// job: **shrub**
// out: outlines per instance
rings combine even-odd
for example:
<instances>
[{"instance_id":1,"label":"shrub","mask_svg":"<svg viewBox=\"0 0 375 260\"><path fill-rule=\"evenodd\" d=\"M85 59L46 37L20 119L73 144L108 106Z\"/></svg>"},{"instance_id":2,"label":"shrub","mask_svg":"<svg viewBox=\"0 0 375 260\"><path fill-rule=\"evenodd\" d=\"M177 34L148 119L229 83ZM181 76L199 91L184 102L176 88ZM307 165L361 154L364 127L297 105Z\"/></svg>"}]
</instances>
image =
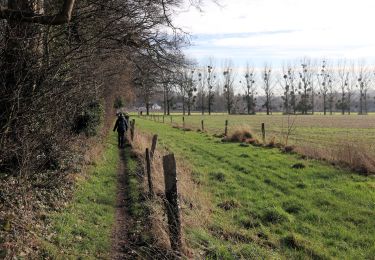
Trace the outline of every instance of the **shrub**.
<instances>
[{"instance_id":1,"label":"shrub","mask_svg":"<svg viewBox=\"0 0 375 260\"><path fill-rule=\"evenodd\" d=\"M102 120L103 110L103 106L97 101L93 101L95 102L92 102L85 108L83 112L74 119L73 131L78 134L83 133L87 136L95 136L97 133Z\"/></svg>"}]
</instances>

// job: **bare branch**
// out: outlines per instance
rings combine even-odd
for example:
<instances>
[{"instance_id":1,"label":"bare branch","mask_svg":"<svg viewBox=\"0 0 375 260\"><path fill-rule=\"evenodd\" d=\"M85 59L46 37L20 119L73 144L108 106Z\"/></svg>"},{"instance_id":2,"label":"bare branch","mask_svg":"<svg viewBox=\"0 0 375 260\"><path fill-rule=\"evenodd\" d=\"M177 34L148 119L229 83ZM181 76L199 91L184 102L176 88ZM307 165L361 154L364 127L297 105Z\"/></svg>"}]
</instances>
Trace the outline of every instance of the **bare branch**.
<instances>
[{"instance_id":1,"label":"bare branch","mask_svg":"<svg viewBox=\"0 0 375 260\"><path fill-rule=\"evenodd\" d=\"M59 25L64 24L70 22L73 8L75 0L64 0L64 3L61 12L55 15L43 15L21 10L17 10L11 9L1 6L0 7L0 18L9 20L29 23L33 23L49 25Z\"/></svg>"}]
</instances>

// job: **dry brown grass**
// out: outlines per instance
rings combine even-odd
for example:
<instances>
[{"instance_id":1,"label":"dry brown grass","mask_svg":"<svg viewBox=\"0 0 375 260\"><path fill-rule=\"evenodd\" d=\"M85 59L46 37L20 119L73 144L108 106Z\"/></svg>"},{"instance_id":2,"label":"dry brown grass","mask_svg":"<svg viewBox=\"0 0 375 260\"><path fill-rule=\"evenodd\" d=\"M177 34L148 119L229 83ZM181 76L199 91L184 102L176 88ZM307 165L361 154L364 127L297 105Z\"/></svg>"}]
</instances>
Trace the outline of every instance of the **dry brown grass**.
<instances>
[{"instance_id":1,"label":"dry brown grass","mask_svg":"<svg viewBox=\"0 0 375 260\"><path fill-rule=\"evenodd\" d=\"M209 195L201 191L198 186L193 180L191 173L191 167L187 161L180 157L176 157L177 164L178 187L180 206L181 210L182 228L187 227L192 228L205 226L209 222L210 214L210 200ZM155 198L147 202L151 212L150 218L152 232L157 240L157 245L163 248L170 248L167 223L166 224L164 205L163 201L164 195L164 180L162 160L163 156L169 153L163 145L158 142L154 155L152 166L152 176L154 188ZM145 149L151 147L152 135L137 132L134 136L133 149L145 163ZM187 257L191 257L193 253L188 247L184 237L184 252ZM148 190L147 178L145 176L144 181L144 190Z\"/></svg>"},{"instance_id":2,"label":"dry brown grass","mask_svg":"<svg viewBox=\"0 0 375 260\"><path fill-rule=\"evenodd\" d=\"M300 154L307 156L311 158L323 160L342 166L347 167L359 173L367 175L374 174L375 172L375 159L371 156L371 148L367 145L361 143L348 141L349 140L342 140L334 147L315 147L304 145L297 146L295 150Z\"/></svg>"},{"instance_id":3,"label":"dry brown grass","mask_svg":"<svg viewBox=\"0 0 375 260\"><path fill-rule=\"evenodd\" d=\"M252 130L249 126L244 125L240 125L234 127L229 130L228 134L224 139L224 141L233 142L238 142L253 143L257 142L257 140Z\"/></svg>"}]
</instances>

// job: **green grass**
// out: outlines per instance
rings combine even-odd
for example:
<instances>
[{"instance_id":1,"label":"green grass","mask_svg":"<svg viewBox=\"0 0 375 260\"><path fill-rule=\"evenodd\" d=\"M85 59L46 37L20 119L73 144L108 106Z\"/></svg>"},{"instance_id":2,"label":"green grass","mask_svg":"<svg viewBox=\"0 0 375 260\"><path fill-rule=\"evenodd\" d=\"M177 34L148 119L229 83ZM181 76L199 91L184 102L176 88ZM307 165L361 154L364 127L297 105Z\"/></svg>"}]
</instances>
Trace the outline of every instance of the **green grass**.
<instances>
[{"instance_id":1,"label":"green grass","mask_svg":"<svg viewBox=\"0 0 375 260\"><path fill-rule=\"evenodd\" d=\"M366 116L360 116L356 114L348 115L342 115L338 114L325 116L320 114L314 115L299 115L295 117L295 129L289 139L289 144L314 148L321 148L329 150L334 150L339 148L341 144L347 143L364 147L375 156L375 146L369 144L375 143L375 114L370 114ZM266 130L266 135L268 140L275 136L277 142L285 143L285 135L281 133L286 131L288 123L288 117L278 113L268 116L263 113L255 115L237 115L215 114L210 116L206 115L194 114L191 116L185 116L185 126L198 130L201 126L201 120L204 120L205 129L207 132L219 134L223 133L225 120L229 120L229 129L239 125L246 125L250 127L260 140L261 138L261 124L265 122ZM182 125L182 114L172 114L172 120L174 124ZM165 115L165 122L170 124L170 117ZM290 120L293 120L294 116L290 116Z\"/></svg>"},{"instance_id":2,"label":"green grass","mask_svg":"<svg viewBox=\"0 0 375 260\"><path fill-rule=\"evenodd\" d=\"M115 218L116 197L117 183L117 170L119 159L119 153L114 134L110 134L108 138L106 149L101 160L89 170L87 179L79 180L73 198L68 207L61 212L55 212L50 216L53 236L48 240L42 242L46 256L59 259L93 259L95 258L108 259L111 247L111 233Z\"/></svg>"},{"instance_id":3,"label":"green grass","mask_svg":"<svg viewBox=\"0 0 375 260\"><path fill-rule=\"evenodd\" d=\"M206 258L211 259L261 258L324 259L334 258L341 259L375 259L375 181L373 177L366 177L330 166L321 162L312 160L301 160L298 155L284 154L278 150L258 147L240 147L239 144L223 143L206 133L188 132L172 128L168 125L141 119L136 119L137 128L159 135L159 143L175 153L191 162L194 180L201 185L202 189L212 195L213 210L210 225L200 229L185 228L189 243L204 253ZM290 166L301 162L307 167L303 169L294 169Z\"/></svg>"}]
</instances>

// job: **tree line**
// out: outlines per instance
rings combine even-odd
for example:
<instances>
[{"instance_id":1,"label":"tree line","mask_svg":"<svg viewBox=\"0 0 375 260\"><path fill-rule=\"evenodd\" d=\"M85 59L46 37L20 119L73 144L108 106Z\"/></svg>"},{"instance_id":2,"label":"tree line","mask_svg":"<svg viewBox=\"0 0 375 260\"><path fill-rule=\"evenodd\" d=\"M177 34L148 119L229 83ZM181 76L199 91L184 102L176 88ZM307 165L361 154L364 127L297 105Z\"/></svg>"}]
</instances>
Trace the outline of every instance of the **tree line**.
<instances>
[{"instance_id":1,"label":"tree line","mask_svg":"<svg viewBox=\"0 0 375 260\"><path fill-rule=\"evenodd\" d=\"M89 144L86 139L98 134L112 124L115 112L113 107L116 97L121 96L130 101L135 94L135 88L144 89L153 94L148 84L153 81L152 74L162 71L161 75L166 75L170 69L179 64L182 56L181 48L189 44L189 36L174 25L172 17L182 6L190 8L200 8L201 0L184 1L180 0L140 0L134 1L112 0L105 1L87 0L78 1L70 0L10 0L0 2L0 181L0 195L1 218L3 213L20 208L32 210L30 201L38 195L38 200L43 200L36 191L50 192L67 184L65 178L69 173L77 172L77 167L85 162L83 155ZM166 82L160 76L158 83ZM20 218L24 215L14 214Z\"/></svg>"},{"instance_id":2,"label":"tree line","mask_svg":"<svg viewBox=\"0 0 375 260\"><path fill-rule=\"evenodd\" d=\"M367 114L374 104L373 96L375 79L375 69L362 62L354 62L342 60L336 61L329 61L324 59L316 61L306 58L294 64L289 64L276 69L269 65L258 68L248 65L242 70L236 70L230 60L226 60L220 67L216 67L212 58L204 65L195 64L182 58L181 66L170 70L162 87L158 84L150 85L151 91L140 91L139 96L147 95L148 99L143 102L147 108L147 113L152 102L162 101L165 114L169 114L172 108L180 110L190 116L192 110L201 112L201 114L225 111L229 114L254 114L259 111L263 111L268 115L275 111L287 114L312 114L319 112L325 115L337 112L344 114L350 114L354 112L363 115Z\"/></svg>"},{"instance_id":3,"label":"tree line","mask_svg":"<svg viewBox=\"0 0 375 260\"><path fill-rule=\"evenodd\" d=\"M135 94L135 88L144 89L151 95L153 90L149 87L149 83L155 80L152 76L157 72L159 84L167 83L163 76L181 62L182 53L181 48L189 44L189 35L175 26L172 17L182 8L200 8L202 0L139 0L135 1L113 0L100 1L94 0L8 0L2 0L0 4L0 192L0 219L11 212L18 219L13 222L20 223L4 236L0 229L0 236L7 240L1 242L22 241L22 227L29 226L35 207L44 204L47 208L52 205L50 193L57 202L57 194L64 194L56 191L71 184L66 178L69 173L78 172L81 164L85 162L84 154L90 144L86 138L100 134L113 123L115 112L113 107L116 97L123 96L128 103ZM30 241L25 241L13 249L21 250L21 246Z\"/></svg>"}]
</instances>

